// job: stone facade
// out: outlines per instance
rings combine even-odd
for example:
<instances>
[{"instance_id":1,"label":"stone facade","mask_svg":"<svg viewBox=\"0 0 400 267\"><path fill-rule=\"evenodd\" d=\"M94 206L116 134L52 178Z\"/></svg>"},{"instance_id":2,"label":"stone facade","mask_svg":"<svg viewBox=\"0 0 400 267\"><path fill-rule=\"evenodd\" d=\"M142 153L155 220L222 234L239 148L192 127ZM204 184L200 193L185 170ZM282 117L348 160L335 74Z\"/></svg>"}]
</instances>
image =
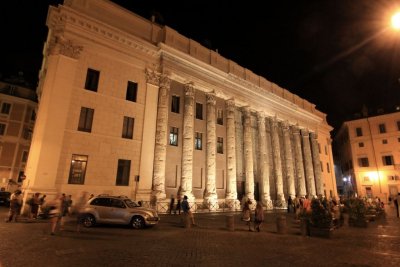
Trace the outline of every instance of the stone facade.
<instances>
[{"instance_id":1,"label":"stone facade","mask_svg":"<svg viewBox=\"0 0 400 267\"><path fill-rule=\"evenodd\" d=\"M268 208L285 208L288 196L325 194L336 197L336 186L329 174L315 171L320 154L316 153L315 145L330 139L331 128L326 121L326 115L316 110L314 105L208 49L168 27L155 24L106 1L96 0L69 0L62 5L50 8L47 24L50 30L46 45L38 90L41 100L32 148L35 152L27 169L26 189L50 193L63 192L76 196L80 191L126 195L137 200L165 201L171 195L187 195L190 201L214 211L226 205L232 209L239 209L238 201L244 197L261 202ZM93 115L90 129L80 129L84 111ZM131 97L131 84L136 84L135 98ZM311 141L308 133L300 137L299 132L315 133ZM96 88L89 87L96 78L98 83Z\"/></svg>"}]
</instances>

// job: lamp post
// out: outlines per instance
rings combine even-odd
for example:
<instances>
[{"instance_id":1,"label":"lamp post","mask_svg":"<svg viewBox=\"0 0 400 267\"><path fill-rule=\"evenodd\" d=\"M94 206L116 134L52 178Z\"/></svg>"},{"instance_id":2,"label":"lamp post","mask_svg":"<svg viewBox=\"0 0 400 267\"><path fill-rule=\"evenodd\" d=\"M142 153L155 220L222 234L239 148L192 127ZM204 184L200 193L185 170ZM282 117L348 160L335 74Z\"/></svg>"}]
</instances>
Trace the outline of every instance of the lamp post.
<instances>
[{"instance_id":1,"label":"lamp post","mask_svg":"<svg viewBox=\"0 0 400 267\"><path fill-rule=\"evenodd\" d=\"M392 14L391 21L391 25L394 30L400 30L400 11L397 11L393 16Z\"/></svg>"}]
</instances>

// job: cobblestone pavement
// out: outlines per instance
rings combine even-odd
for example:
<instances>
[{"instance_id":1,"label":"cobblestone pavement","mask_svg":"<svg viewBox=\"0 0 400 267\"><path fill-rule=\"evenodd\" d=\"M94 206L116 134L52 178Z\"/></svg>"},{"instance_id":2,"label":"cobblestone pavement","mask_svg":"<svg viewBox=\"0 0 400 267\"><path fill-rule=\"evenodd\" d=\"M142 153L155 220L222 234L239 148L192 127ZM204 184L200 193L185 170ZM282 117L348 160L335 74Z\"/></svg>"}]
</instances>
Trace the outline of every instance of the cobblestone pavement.
<instances>
[{"instance_id":1,"label":"cobblestone pavement","mask_svg":"<svg viewBox=\"0 0 400 267\"><path fill-rule=\"evenodd\" d=\"M39 266L204 266L353 266L400 266L400 219L396 218L393 207L388 207L386 217L370 223L367 228L351 228L346 225L334 231L332 238L328 239L301 236L299 226L293 219L292 214L280 213L267 213L261 232L250 232L240 219L240 213L234 213L235 231L228 231L226 227L227 213L211 214L195 214L197 226L189 229L183 228L180 215L163 215L159 224L155 227L142 230L134 230L127 227L102 226L86 229L77 234L75 222L72 218L66 224L65 230L51 237L49 223L45 221L10 223L5 223L6 208L0 206L0 267ZM277 234L276 217L281 214L287 215L287 234Z\"/></svg>"}]
</instances>

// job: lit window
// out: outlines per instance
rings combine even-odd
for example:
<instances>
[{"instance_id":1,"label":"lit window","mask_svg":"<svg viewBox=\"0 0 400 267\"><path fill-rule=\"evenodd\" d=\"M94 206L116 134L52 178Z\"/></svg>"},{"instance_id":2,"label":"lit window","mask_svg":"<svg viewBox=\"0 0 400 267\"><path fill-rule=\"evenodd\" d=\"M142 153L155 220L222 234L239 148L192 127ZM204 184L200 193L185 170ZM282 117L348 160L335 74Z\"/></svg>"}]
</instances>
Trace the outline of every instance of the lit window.
<instances>
[{"instance_id":1,"label":"lit window","mask_svg":"<svg viewBox=\"0 0 400 267\"><path fill-rule=\"evenodd\" d=\"M198 150L202 150L202 133L196 132L195 135L195 149Z\"/></svg>"},{"instance_id":2,"label":"lit window","mask_svg":"<svg viewBox=\"0 0 400 267\"><path fill-rule=\"evenodd\" d=\"M71 184L84 184L86 169L88 158L88 156L84 155L72 155L72 158L70 168L69 178L68 183Z\"/></svg>"},{"instance_id":3,"label":"lit window","mask_svg":"<svg viewBox=\"0 0 400 267\"><path fill-rule=\"evenodd\" d=\"M170 145L177 146L178 146L178 137L179 129L175 127L171 127L170 129L170 133L169 140Z\"/></svg>"}]
</instances>

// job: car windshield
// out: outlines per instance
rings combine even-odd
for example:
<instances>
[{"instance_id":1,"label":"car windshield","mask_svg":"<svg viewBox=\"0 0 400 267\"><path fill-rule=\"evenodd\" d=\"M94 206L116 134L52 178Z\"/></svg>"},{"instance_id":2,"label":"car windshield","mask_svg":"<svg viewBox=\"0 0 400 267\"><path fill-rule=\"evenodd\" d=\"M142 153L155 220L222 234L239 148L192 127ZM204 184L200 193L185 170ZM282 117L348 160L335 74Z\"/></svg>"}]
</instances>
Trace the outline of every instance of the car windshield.
<instances>
[{"instance_id":1,"label":"car windshield","mask_svg":"<svg viewBox=\"0 0 400 267\"><path fill-rule=\"evenodd\" d=\"M140 205L133 201L129 199L125 199L127 200L124 200L125 204L130 208L140 207Z\"/></svg>"}]
</instances>

